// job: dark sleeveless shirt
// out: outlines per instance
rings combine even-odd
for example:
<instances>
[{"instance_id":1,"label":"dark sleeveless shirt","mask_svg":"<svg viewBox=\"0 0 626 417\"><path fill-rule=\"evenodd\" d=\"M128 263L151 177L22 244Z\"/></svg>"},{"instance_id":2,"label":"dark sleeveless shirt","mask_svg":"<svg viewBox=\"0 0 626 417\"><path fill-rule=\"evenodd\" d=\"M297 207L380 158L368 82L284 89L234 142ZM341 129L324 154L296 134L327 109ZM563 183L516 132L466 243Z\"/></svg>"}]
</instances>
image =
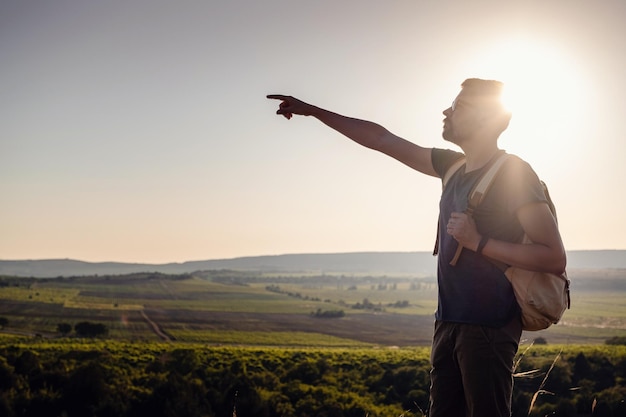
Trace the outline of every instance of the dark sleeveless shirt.
<instances>
[{"instance_id":1,"label":"dark sleeveless shirt","mask_svg":"<svg viewBox=\"0 0 626 417\"><path fill-rule=\"evenodd\" d=\"M449 264L455 253L457 246L456 240L446 232L446 225L452 212L462 212L467 208L468 196L472 187L488 167L489 163L483 168L466 173L464 165L451 177L441 196L439 221L438 290L438 308L435 316L437 320L495 327L500 327L508 323L519 310L510 284L502 271L487 259L465 247L455 267ZM513 242L520 242L524 232L516 216L518 209L527 204L546 201L541 183L530 165L512 154L501 168L489 191L474 214L474 219L479 233L495 239ZM441 178L450 166L464 154L449 150L432 149L432 165Z\"/></svg>"}]
</instances>

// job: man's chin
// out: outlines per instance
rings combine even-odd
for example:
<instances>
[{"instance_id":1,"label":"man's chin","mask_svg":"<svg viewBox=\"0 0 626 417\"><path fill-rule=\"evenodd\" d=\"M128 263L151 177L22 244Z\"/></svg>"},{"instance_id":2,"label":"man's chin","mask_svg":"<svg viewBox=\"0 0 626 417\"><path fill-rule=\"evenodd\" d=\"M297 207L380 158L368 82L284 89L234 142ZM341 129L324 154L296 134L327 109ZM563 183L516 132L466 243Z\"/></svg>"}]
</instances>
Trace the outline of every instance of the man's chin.
<instances>
[{"instance_id":1,"label":"man's chin","mask_svg":"<svg viewBox=\"0 0 626 417\"><path fill-rule=\"evenodd\" d=\"M442 138L446 141L451 143L456 144L455 140L454 139L453 135L452 135L448 133L444 130L442 133Z\"/></svg>"},{"instance_id":2,"label":"man's chin","mask_svg":"<svg viewBox=\"0 0 626 417\"><path fill-rule=\"evenodd\" d=\"M445 135L447 136L442 136L444 140L445 141L447 142L455 145L462 148L461 143L453 136L449 136Z\"/></svg>"}]
</instances>

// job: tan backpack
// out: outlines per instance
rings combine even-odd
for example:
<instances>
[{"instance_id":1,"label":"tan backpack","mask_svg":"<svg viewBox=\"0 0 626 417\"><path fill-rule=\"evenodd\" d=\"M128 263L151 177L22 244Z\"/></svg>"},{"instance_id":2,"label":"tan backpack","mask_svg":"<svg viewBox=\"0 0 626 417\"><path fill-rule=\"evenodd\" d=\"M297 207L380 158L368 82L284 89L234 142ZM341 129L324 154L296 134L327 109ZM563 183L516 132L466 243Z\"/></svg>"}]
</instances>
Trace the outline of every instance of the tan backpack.
<instances>
[{"instance_id":1,"label":"tan backpack","mask_svg":"<svg viewBox=\"0 0 626 417\"><path fill-rule=\"evenodd\" d=\"M502 270L512 285L516 299L521 309L522 324L524 330L533 331L541 330L559 322L565 310L570 308L570 282L565 272L561 275L545 272L530 271L517 267L509 266L486 257ZM482 201L483 197L488 191L500 168L504 163L509 155L504 152L491 166L476 183L468 197L468 208L465 212L471 216ZM444 189L453 174L465 164L465 158L460 158L450 167L444 176L442 181ZM546 184L542 181L545 196L556 222L556 211L549 194ZM455 265L464 247L459 245L450 265ZM526 234L521 243L527 244L532 243ZM438 237L434 253L438 253Z\"/></svg>"}]
</instances>

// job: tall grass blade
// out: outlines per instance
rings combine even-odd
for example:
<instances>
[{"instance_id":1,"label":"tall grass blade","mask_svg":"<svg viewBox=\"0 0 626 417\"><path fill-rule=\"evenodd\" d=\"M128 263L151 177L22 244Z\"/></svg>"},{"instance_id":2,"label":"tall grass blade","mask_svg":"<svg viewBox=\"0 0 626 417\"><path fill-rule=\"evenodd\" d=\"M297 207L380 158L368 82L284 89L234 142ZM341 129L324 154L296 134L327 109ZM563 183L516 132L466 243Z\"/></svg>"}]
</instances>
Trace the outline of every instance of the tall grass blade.
<instances>
[{"instance_id":1,"label":"tall grass blade","mask_svg":"<svg viewBox=\"0 0 626 417\"><path fill-rule=\"evenodd\" d=\"M535 403L537 399L540 394L546 394L555 395L552 393L543 389L543 388L551 372L562 353L562 348L554 359L552 363L540 385L538 389L534 394L532 398L528 413L529 417L534 407Z\"/></svg>"}]
</instances>

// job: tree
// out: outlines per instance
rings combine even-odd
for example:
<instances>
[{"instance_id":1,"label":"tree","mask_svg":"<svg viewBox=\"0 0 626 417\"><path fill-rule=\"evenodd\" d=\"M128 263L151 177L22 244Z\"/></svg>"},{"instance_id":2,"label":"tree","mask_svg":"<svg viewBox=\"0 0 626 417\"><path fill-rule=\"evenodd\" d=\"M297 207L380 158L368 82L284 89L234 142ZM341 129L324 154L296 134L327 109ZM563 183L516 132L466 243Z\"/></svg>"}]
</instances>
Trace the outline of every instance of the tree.
<instances>
[{"instance_id":1,"label":"tree","mask_svg":"<svg viewBox=\"0 0 626 417\"><path fill-rule=\"evenodd\" d=\"M200 362L195 351L191 349L176 349L171 352L168 364L168 368L169 368L171 372L175 372L183 376L189 374L198 368L200 364Z\"/></svg>"},{"instance_id":2,"label":"tree","mask_svg":"<svg viewBox=\"0 0 626 417\"><path fill-rule=\"evenodd\" d=\"M605 341L605 344L612 345L626 345L626 337L615 336Z\"/></svg>"},{"instance_id":3,"label":"tree","mask_svg":"<svg viewBox=\"0 0 626 417\"><path fill-rule=\"evenodd\" d=\"M7 326L9 322L7 318L5 317L0 317L0 328L3 328Z\"/></svg>"},{"instance_id":4,"label":"tree","mask_svg":"<svg viewBox=\"0 0 626 417\"><path fill-rule=\"evenodd\" d=\"M110 412L106 415L103 411L122 407L123 403L114 400L114 389L107 384L107 380L111 380L111 376L107 373L112 372L112 368L104 366L96 361L89 361L73 371L62 390L62 402L69 416L123 415L119 409L114 413Z\"/></svg>"},{"instance_id":5,"label":"tree","mask_svg":"<svg viewBox=\"0 0 626 417\"><path fill-rule=\"evenodd\" d=\"M80 322L74 326L74 330L78 336L83 337L96 338L94 337L102 336L108 334L108 328L104 324L98 323L84 322Z\"/></svg>"},{"instance_id":6,"label":"tree","mask_svg":"<svg viewBox=\"0 0 626 417\"><path fill-rule=\"evenodd\" d=\"M155 387L150 397L144 402L137 407L135 415L144 415L170 417L180 416L193 417L200 417L208 415L218 415L211 412L212 408L206 397L206 390L202 381L196 378L187 377L182 375L177 372L171 372L161 384Z\"/></svg>"},{"instance_id":7,"label":"tree","mask_svg":"<svg viewBox=\"0 0 626 417\"><path fill-rule=\"evenodd\" d=\"M341 318L345 316L345 312L342 310L334 310L322 311L322 310L318 308L316 312L312 312L311 315L316 318Z\"/></svg>"},{"instance_id":8,"label":"tree","mask_svg":"<svg viewBox=\"0 0 626 417\"><path fill-rule=\"evenodd\" d=\"M15 373L20 375L24 375L31 376L41 372L42 366L36 353L29 350L24 350L20 356L16 358L14 365Z\"/></svg>"},{"instance_id":9,"label":"tree","mask_svg":"<svg viewBox=\"0 0 626 417\"><path fill-rule=\"evenodd\" d=\"M57 327L57 331L63 335L67 335L68 334L72 331L72 327L70 324L66 323L59 323Z\"/></svg>"},{"instance_id":10,"label":"tree","mask_svg":"<svg viewBox=\"0 0 626 417\"><path fill-rule=\"evenodd\" d=\"M592 371L591 366L584 353L580 352L574 359L573 368L573 374L572 379L574 383L578 384L580 380L587 379L591 379Z\"/></svg>"}]
</instances>

